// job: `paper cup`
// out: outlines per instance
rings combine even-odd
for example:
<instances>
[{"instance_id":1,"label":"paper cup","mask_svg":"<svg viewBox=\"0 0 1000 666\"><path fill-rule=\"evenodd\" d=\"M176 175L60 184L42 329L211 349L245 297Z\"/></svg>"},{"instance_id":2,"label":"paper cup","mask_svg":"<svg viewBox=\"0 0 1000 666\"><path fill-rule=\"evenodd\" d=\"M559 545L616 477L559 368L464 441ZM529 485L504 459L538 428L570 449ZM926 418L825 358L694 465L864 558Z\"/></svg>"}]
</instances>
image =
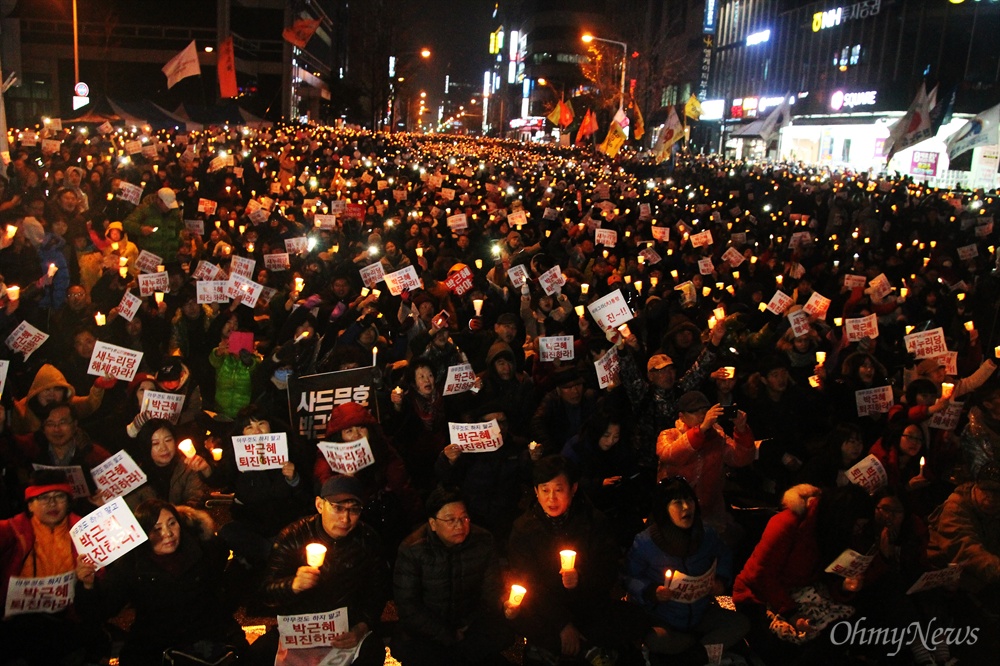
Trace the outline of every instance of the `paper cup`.
<instances>
[{"instance_id":1,"label":"paper cup","mask_svg":"<svg viewBox=\"0 0 1000 666\"><path fill-rule=\"evenodd\" d=\"M563 550L559 552L561 567L561 571L572 571L575 567L576 551L570 550Z\"/></svg>"},{"instance_id":2,"label":"paper cup","mask_svg":"<svg viewBox=\"0 0 1000 666\"><path fill-rule=\"evenodd\" d=\"M942 393L942 398L950 398L954 390L954 383L943 382L941 385Z\"/></svg>"},{"instance_id":3,"label":"paper cup","mask_svg":"<svg viewBox=\"0 0 1000 666\"><path fill-rule=\"evenodd\" d=\"M187 458L191 458L195 455L196 451L191 439L185 439L178 444L178 448Z\"/></svg>"},{"instance_id":4,"label":"paper cup","mask_svg":"<svg viewBox=\"0 0 1000 666\"><path fill-rule=\"evenodd\" d=\"M6 292L7 298L11 301L16 301L19 299L20 287L18 286L11 286L6 288Z\"/></svg>"},{"instance_id":5,"label":"paper cup","mask_svg":"<svg viewBox=\"0 0 1000 666\"><path fill-rule=\"evenodd\" d=\"M221 461L223 454L223 449L219 448L212 448L211 453L212 457L215 462Z\"/></svg>"},{"instance_id":6,"label":"paper cup","mask_svg":"<svg viewBox=\"0 0 1000 666\"><path fill-rule=\"evenodd\" d=\"M824 364L826 359L826 351L816 351L815 356L817 364Z\"/></svg>"},{"instance_id":7,"label":"paper cup","mask_svg":"<svg viewBox=\"0 0 1000 666\"><path fill-rule=\"evenodd\" d=\"M526 593L526 588L516 584L511 586L511 588L508 600L509 605L514 608L519 607L522 602L523 598Z\"/></svg>"},{"instance_id":8,"label":"paper cup","mask_svg":"<svg viewBox=\"0 0 1000 666\"><path fill-rule=\"evenodd\" d=\"M306 545L306 557L308 566L317 568L321 567L325 559L327 549L324 545L317 543L311 543Z\"/></svg>"},{"instance_id":9,"label":"paper cup","mask_svg":"<svg viewBox=\"0 0 1000 666\"><path fill-rule=\"evenodd\" d=\"M726 379L733 379L735 376L735 366L724 366L724 370L726 373Z\"/></svg>"}]
</instances>

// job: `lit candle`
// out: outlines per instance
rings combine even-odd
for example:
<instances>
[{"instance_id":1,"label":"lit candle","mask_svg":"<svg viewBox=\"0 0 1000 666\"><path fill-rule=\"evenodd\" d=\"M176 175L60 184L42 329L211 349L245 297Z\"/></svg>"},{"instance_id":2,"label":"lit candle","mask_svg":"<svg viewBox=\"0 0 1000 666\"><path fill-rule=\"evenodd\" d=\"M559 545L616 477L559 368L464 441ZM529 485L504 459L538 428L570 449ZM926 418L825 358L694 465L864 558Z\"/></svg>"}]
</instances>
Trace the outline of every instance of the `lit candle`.
<instances>
[{"instance_id":1,"label":"lit candle","mask_svg":"<svg viewBox=\"0 0 1000 666\"><path fill-rule=\"evenodd\" d=\"M652 288L656 287L658 283L658 277L654 275L650 277L650 283Z\"/></svg>"},{"instance_id":2,"label":"lit candle","mask_svg":"<svg viewBox=\"0 0 1000 666\"><path fill-rule=\"evenodd\" d=\"M912 325L906 325L904 328L905 334L908 335L913 331L915 327Z\"/></svg>"},{"instance_id":3,"label":"lit candle","mask_svg":"<svg viewBox=\"0 0 1000 666\"><path fill-rule=\"evenodd\" d=\"M582 318L584 315L584 306L582 305L579 305L575 306L575 311L578 317ZM998 347L998 355L1000 355L1000 347Z\"/></svg>"},{"instance_id":4,"label":"lit candle","mask_svg":"<svg viewBox=\"0 0 1000 666\"><path fill-rule=\"evenodd\" d=\"M187 458L191 458L195 455L196 451L191 439L185 439L178 444L178 448Z\"/></svg>"},{"instance_id":5,"label":"lit candle","mask_svg":"<svg viewBox=\"0 0 1000 666\"><path fill-rule=\"evenodd\" d=\"M475 263L477 269L482 269L483 265L483 260L481 259L477 259L476 258Z\"/></svg>"},{"instance_id":6,"label":"lit candle","mask_svg":"<svg viewBox=\"0 0 1000 666\"><path fill-rule=\"evenodd\" d=\"M324 545L317 543L310 543L306 545L306 555L307 565L311 567L317 568L321 567L325 559L327 549Z\"/></svg>"},{"instance_id":7,"label":"lit candle","mask_svg":"<svg viewBox=\"0 0 1000 666\"><path fill-rule=\"evenodd\" d=\"M725 379L733 379L735 376L735 366L724 366L723 370L724 370L726 375Z\"/></svg>"},{"instance_id":8,"label":"lit candle","mask_svg":"<svg viewBox=\"0 0 1000 666\"><path fill-rule=\"evenodd\" d=\"M950 398L954 390L954 383L944 382L941 384L942 396L944 398Z\"/></svg>"},{"instance_id":9,"label":"lit candle","mask_svg":"<svg viewBox=\"0 0 1000 666\"><path fill-rule=\"evenodd\" d=\"M602 257L605 259L607 259L609 255L609 251L605 249L605 250L602 251Z\"/></svg>"},{"instance_id":10,"label":"lit candle","mask_svg":"<svg viewBox=\"0 0 1000 666\"><path fill-rule=\"evenodd\" d=\"M380 297L380 293L381 293L379 289L372 289L372 294L376 299Z\"/></svg>"},{"instance_id":11,"label":"lit candle","mask_svg":"<svg viewBox=\"0 0 1000 666\"><path fill-rule=\"evenodd\" d=\"M826 351L816 351L815 354L817 364L821 364L825 363L826 355Z\"/></svg>"},{"instance_id":12,"label":"lit candle","mask_svg":"<svg viewBox=\"0 0 1000 666\"><path fill-rule=\"evenodd\" d=\"M668 569L665 571L664 582L664 587L669 589L671 585L673 576L674 574L673 570Z\"/></svg>"},{"instance_id":13,"label":"lit candle","mask_svg":"<svg viewBox=\"0 0 1000 666\"><path fill-rule=\"evenodd\" d=\"M764 312L767 308L767 304L763 302L759 302L758 308L760 312Z\"/></svg>"},{"instance_id":14,"label":"lit candle","mask_svg":"<svg viewBox=\"0 0 1000 666\"><path fill-rule=\"evenodd\" d=\"M819 388L820 384L819 376L813 375L808 378L809 383L812 388Z\"/></svg>"},{"instance_id":15,"label":"lit candle","mask_svg":"<svg viewBox=\"0 0 1000 666\"><path fill-rule=\"evenodd\" d=\"M13 239L17 232L17 226L8 224L6 227L6 234L8 239Z\"/></svg>"},{"instance_id":16,"label":"lit candle","mask_svg":"<svg viewBox=\"0 0 1000 666\"><path fill-rule=\"evenodd\" d=\"M119 260L119 265L120 267L124 267L127 265L128 259L127 257L120 257Z\"/></svg>"},{"instance_id":17,"label":"lit candle","mask_svg":"<svg viewBox=\"0 0 1000 666\"><path fill-rule=\"evenodd\" d=\"M632 276L630 275L625 275L624 278L624 280L626 284L630 284L632 280Z\"/></svg>"},{"instance_id":18,"label":"lit candle","mask_svg":"<svg viewBox=\"0 0 1000 666\"><path fill-rule=\"evenodd\" d=\"M638 265L644 265L645 261L645 257L642 255L638 255L637 260Z\"/></svg>"},{"instance_id":19,"label":"lit candle","mask_svg":"<svg viewBox=\"0 0 1000 666\"><path fill-rule=\"evenodd\" d=\"M842 318L838 317L834 319L834 324L837 328L838 327L842 326L843 320Z\"/></svg>"},{"instance_id":20,"label":"lit candle","mask_svg":"<svg viewBox=\"0 0 1000 666\"><path fill-rule=\"evenodd\" d=\"M519 607L522 602L523 598L526 593L526 589L522 586L514 584L511 588L508 600L508 605L514 608Z\"/></svg>"},{"instance_id":21,"label":"lit candle","mask_svg":"<svg viewBox=\"0 0 1000 666\"><path fill-rule=\"evenodd\" d=\"M732 272L732 276L734 280L738 280L740 276L740 272L735 270L733 271Z\"/></svg>"},{"instance_id":22,"label":"lit candle","mask_svg":"<svg viewBox=\"0 0 1000 666\"><path fill-rule=\"evenodd\" d=\"M481 311L484 303L483 299L473 299L474 310L477 317L481 316Z\"/></svg>"},{"instance_id":23,"label":"lit candle","mask_svg":"<svg viewBox=\"0 0 1000 666\"><path fill-rule=\"evenodd\" d=\"M899 290L899 299L897 300L903 301L905 300L908 294L908 288L902 286Z\"/></svg>"},{"instance_id":24,"label":"lit candle","mask_svg":"<svg viewBox=\"0 0 1000 666\"><path fill-rule=\"evenodd\" d=\"M641 280L637 280L634 282L634 286L637 292L637 293L641 294L643 283Z\"/></svg>"},{"instance_id":25,"label":"lit candle","mask_svg":"<svg viewBox=\"0 0 1000 666\"><path fill-rule=\"evenodd\" d=\"M860 587L861 582L859 577L845 577L843 584L843 589L848 592L856 592Z\"/></svg>"},{"instance_id":26,"label":"lit candle","mask_svg":"<svg viewBox=\"0 0 1000 666\"><path fill-rule=\"evenodd\" d=\"M128 269L126 267L122 266L119 270L120 277L124 279L125 278L126 278L128 273Z\"/></svg>"},{"instance_id":27,"label":"lit candle","mask_svg":"<svg viewBox=\"0 0 1000 666\"><path fill-rule=\"evenodd\" d=\"M54 263L50 263L47 274L50 278L54 276L58 270L58 268Z\"/></svg>"},{"instance_id":28,"label":"lit candle","mask_svg":"<svg viewBox=\"0 0 1000 666\"><path fill-rule=\"evenodd\" d=\"M670 271L670 274L672 278L676 281L678 280L679 272L675 269Z\"/></svg>"},{"instance_id":29,"label":"lit candle","mask_svg":"<svg viewBox=\"0 0 1000 666\"><path fill-rule=\"evenodd\" d=\"M925 458L921 455L919 462L919 476L923 476L925 465Z\"/></svg>"},{"instance_id":30,"label":"lit candle","mask_svg":"<svg viewBox=\"0 0 1000 666\"><path fill-rule=\"evenodd\" d=\"M301 292L304 287L304 279L300 277L296 277L294 280L295 292ZM363 295L366 295L367 289L363 289Z\"/></svg>"},{"instance_id":31,"label":"lit candle","mask_svg":"<svg viewBox=\"0 0 1000 666\"><path fill-rule=\"evenodd\" d=\"M775 278L776 284L779 286L781 286L783 282L783 276L778 274Z\"/></svg>"},{"instance_id":32,"label":"lit candle","mask_svg":"<svg viewBox=\"0 0 1000 666\"><path fill-rule=\"evenodd\" d=\"M708 326L709 330L713 330L714 328L717 324L717 320L715 316L711 316L708 320Z\"/></svg>"},{"instance_id":33,"label":"lit candle","mask_svg":"<svg viewBox=\"0 0 1000 666\"><path fill-rule=\"evenodd\" d=\"M106 316L98 311L95 315L95 321L97 326L104 326L106 323Z\"/></svg>"},{"instance_id":34,"label":"lit candle","mask_svg":"<svg viewBox=\"0 0 1000 666\"><path fill-rule=\"evenodd\" d=\"M974 321L970 320L963 323L965 328L968 332L972 332L974 329Z\"/></svg>"},{"instance_id":35,"label":"lit candle","mask_svg":"<svg viewBox=\"0 0 1000 666\"><path fill-rule=\"evenodd\" d=\"M995 356L996 358L1000 358L1000 346L996 346L998 347L995 347Z\"/></svg>"},{"instance_id":36,"label":"lit candle","mask_svg":"<svg viewBox=\"0 0 1000 666\"><path fill-rule=\"evenodd\" d=\"M211 453L213 460L217 462L221 461L223 453L223 449L219 448L212 448Z\"/></svg>"},{"instance_id":37,"label":"lit candle","mask_svg":"<svg viewBox=\"0 0 1000 666\"><path fill-rule=\"evenodd\" d=\"M623 338L627 338L631 336L631 332L627 324L623 324L617 329Z\"/></svg>"},{"instance_id":38,"label":"lit candle","mask_svg":"<svg viewBox=\"0 0 1000 666\"><path fill-rule=\"evenodd\" d=\"M378 351L377 347L373 347L372 350L372 365L374 368L377 364L377 359Z\"/></svg>"},{"instance_id":39,"label":"lit candle","mask_svg":"<svg viewBox=\"0 0 1000 666\"><path fill-rule=\"evenodd\" d=\"M165 266L163 265L158 265L156 271L157 272L161 272L165 271Z\"/></svg>"},{"instance_id":40,"label":"lit candle","mask_svg":"<svg viewBox=\"0 0 1000 666\"><path fill-rule=\"evenodd\" d=\"M725 312L724 307L718 307L713 310L713 313L717 321L719 321L725 318Z\"/></svg>"},{"instance_id":41,"label":"lit candle","mask_svg":"<svg viewBox=\"0 0 1000 666\"><path fill-rule=\"evenodd\" d=\"M561 567L561 571L572 571L575 567L576 551L566 549L559 552Z\"/></svg>"},{"instance_id":42,"label":"lit candle","mask_svg":"<svg viewBox=\"0 0 1000 666\"><path fill-rule=\"evenodd\" d=\"M163 303L164 296L164 292L154 292L154 297L155 301L158 305Z\"/></svg>"},{"instance_id":43,"label":"lit candle","mask_svg":"<svg viewBox=\"0 0 1000 666\"><path fill-rule=\"evenodd\" d=\"M423 257L423 255L424 249L421 247L417 247L416 250L416 255L418 258Z\"/></svg>"},{"instance_id":44,"label":"lit candle","mask_svg":"<svg viewBox=\"0 0 1000 666\"><path fill-rule=\"evenodd\" d=\"M707 298L710 295L711 291L711 287L707 286L703 286L702 291L703 298Z\"/></svg>"},{"instance_id":45,"label":"lit candle","mask_svg":"<svg viewBox=\"0 0 1000 666\"><path fill-rule=\"evenodd\" d=\"M587 283L581 283L581 295L587 295L589 291L589 286L591 286Z\"/></svg>"},{"instance_id":46,"label":"lit candle","mask_svg":"<svg viewBox=\"0 0 1000 666\"><path fill-rule=\"evenodd\" d=\"M959 292L956 296L956 297L958 301L963 301L967 295L963 292Z\"/></svg>"},{"instance_id":47,"label":"lit candle","mask_svg":"<svg viewBox=\"0 0 1000 666\"><path fill-rule=\"evenodd\" d=\"M17 301L19 298L20 286L11 286L6 288L6 295L10 301Z\"/></svg>"}]
</instances>

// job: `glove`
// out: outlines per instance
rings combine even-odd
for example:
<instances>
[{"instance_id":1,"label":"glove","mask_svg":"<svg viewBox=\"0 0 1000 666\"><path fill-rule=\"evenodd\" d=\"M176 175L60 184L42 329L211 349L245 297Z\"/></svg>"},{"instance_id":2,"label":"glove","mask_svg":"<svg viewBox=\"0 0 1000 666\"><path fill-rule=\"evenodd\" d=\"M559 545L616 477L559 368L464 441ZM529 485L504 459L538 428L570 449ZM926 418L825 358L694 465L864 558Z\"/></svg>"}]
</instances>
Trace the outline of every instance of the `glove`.
<instances>
[{"instance_id":1,"label":"glove","mask_svg":"<svg viewBox=\"0 0 1000 666\"><path fill-rule=\"evenodd\" d=\"M409 290L403 290L400 295L403 304L409 305L411 296Z\"/></svg>"},{"instance_id":2,"label":"glove","mask_svg":"<svg viewBox=\"0 0 1000 666\"><path fill-rule=\"evenodd\" d=\"M135 439L141 429L150 419L150 415L146 412L140 412L126 428L128 436L133 439Z\"/></svg>"},{"instance_id":3,"label":"glove","mask_svg":"<svg viewBox=\"0 0 1000 666\"><path fill-rule=\"evenodd\" d=\"M110 377L102 376L97 378L94 382L94 386L101 389L105 390L109 390L113 388L117 383L117 379L114 377Z\"/></svg>"}]
</instances>

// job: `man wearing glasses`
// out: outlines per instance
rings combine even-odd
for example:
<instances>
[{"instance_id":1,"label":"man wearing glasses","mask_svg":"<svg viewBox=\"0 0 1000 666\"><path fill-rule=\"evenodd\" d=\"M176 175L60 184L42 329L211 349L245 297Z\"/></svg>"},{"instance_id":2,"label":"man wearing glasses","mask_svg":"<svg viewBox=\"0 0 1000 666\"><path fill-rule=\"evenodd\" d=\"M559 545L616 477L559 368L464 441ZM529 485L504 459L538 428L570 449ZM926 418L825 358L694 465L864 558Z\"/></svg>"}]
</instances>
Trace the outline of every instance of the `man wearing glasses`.
<instances>
[{"instance_id":1,"label":"man wearing glasses","mask_svg":"<svg viewBox=\"0 0 1000 666\"><path fill-rule=\"evenodd\" d=\"M393 655L409 666L452 664L484 665L509 663L498 654L512 643L513 635L502 618L502 586L498 560L492 535L485 529L472 525L464 502L457 490L439 487L429 495L426 504L428 521L401 543L394 573L395 598L401 625L399 640L393 642Z\"/></svg>"},{"instance_id":2,"label":"man wearing glasses","mask_svg":"<svg viewBox=\"0 0 1000 666\"><path fill-rule=\"evenodd\" d=\"M360 649L353 663L359 666L383 664L385 655L381 637L368 635L376 628L389 594L388 566L383 558L380 540L373 529L361 521L363 486L355 477L335 476L324 482L319 496L315 498L316 515L300 519L283 529L273 545L263 586L263 598L283 616L327 612L346 607L349 630L334 640L333 648ZM318 659L307 663L319 663L323 656L317 652L331 652L330 648L319 647L292 650L278 649L275 664L298 663L301 658ZM276 654L279 633L273 630L252 645L253 655ZM320 567L308 566L306 559L306 546L313 543L322 544L328 550Z\"/></svg>"}]
</instances>

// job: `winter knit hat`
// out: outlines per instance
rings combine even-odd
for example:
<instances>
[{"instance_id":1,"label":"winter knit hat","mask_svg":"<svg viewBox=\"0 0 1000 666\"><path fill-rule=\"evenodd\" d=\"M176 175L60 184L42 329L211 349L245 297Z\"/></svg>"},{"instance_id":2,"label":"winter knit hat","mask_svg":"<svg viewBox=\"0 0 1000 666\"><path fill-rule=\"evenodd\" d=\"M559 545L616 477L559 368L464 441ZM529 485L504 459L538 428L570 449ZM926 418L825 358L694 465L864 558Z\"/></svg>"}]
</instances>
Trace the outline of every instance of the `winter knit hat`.
<instances>
[{"instance_id":1,"label":"winter knit hat","mask_svg":"<svg viewBox=\"0 0 1000 666\"><path fill-rule=\"evenodd\" d=\"M342 430L353 427L371 425L377 422L370 412L367 408L355 402L348 402L337 406L332 411L327 425L326 434L328 437L338 435Z\"/></svg>"}]
</instances>

